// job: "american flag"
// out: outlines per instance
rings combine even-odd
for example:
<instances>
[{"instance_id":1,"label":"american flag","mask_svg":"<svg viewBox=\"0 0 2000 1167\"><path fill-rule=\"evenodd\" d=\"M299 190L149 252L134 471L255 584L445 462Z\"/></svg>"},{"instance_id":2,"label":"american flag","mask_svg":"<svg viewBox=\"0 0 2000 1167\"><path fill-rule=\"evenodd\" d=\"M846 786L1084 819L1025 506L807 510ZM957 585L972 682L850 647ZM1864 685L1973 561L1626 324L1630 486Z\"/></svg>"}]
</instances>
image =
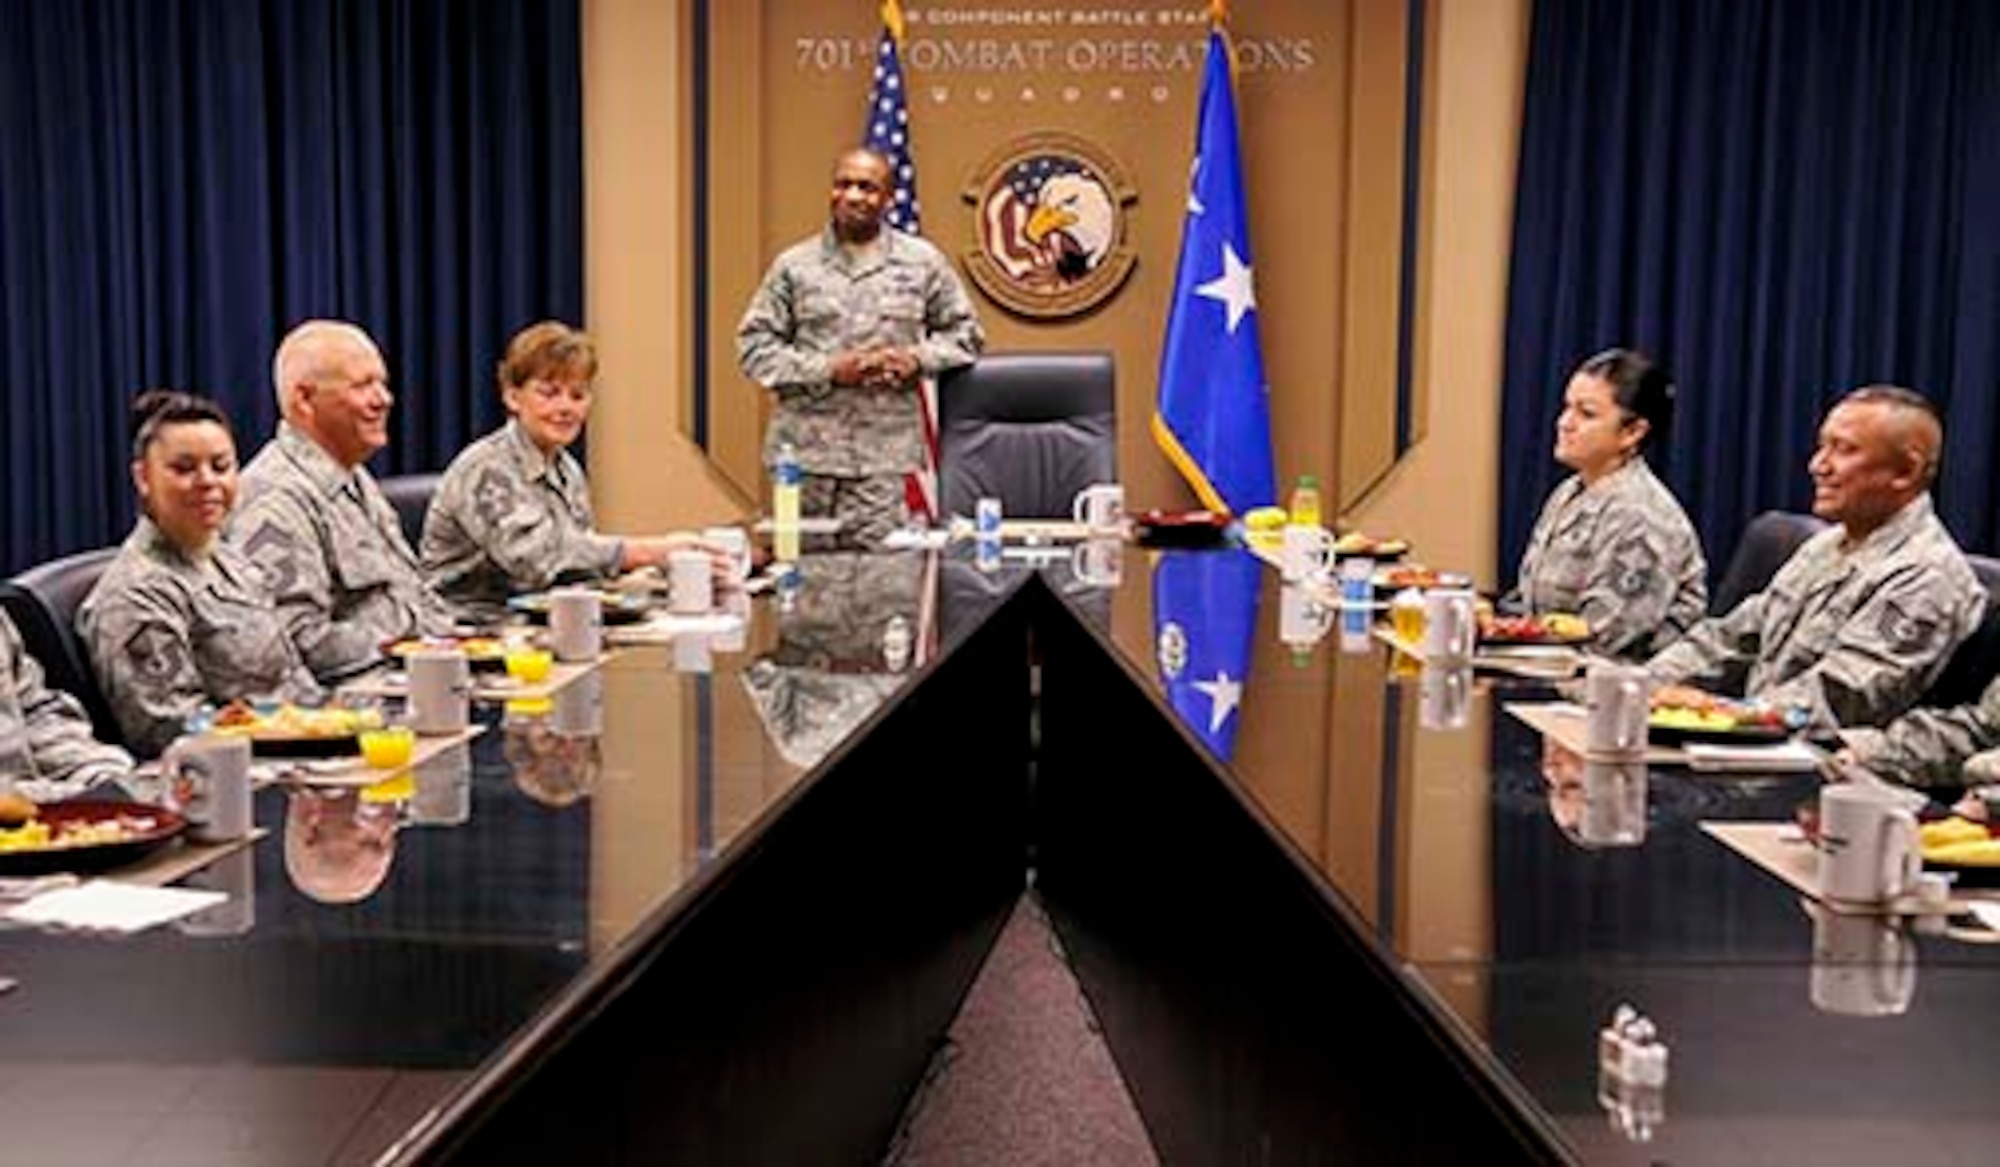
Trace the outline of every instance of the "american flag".
<instances>
[{"instance_id":1,"label":"american flag","mask_svg":"<svg viewBox=\"0 0 2000 1167\"><path fill-rule=\"evenodd\" d=\"M882 6L883 27L879 37L863 144L889 160L893 187L884 217L894 228L921 235L921 210L909 135L907 93L898 50L904 24L899 0L887 0ZM906 492L911 513L928 521L936 519L938 446L936 385L931 377L920 380L919 399L925 447L925 465L906 479Z\"/></svg>"}]
</instances>

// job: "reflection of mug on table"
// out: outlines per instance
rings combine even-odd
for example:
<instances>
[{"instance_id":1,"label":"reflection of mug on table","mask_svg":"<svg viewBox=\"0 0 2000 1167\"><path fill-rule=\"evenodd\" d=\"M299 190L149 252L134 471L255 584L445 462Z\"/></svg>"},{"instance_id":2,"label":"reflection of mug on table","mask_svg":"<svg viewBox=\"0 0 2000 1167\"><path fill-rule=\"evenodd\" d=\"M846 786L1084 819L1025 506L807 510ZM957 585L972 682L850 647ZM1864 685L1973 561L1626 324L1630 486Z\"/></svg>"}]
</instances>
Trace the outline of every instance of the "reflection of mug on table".
<instances>
[{"instance_id":1,"label":"reflection of mug on table","mask_svg":"<svg viewBox=\"0 0 2000 1167\"><path fill-rule=\"evenodd\" d=\"M254 847L245 846L219 858L208 866L188 876L184 882L186 887L224 892L229 898L224 902L191 914L175 922L175 928L184 935L200 937L227 937L243 935L255 926L255 884Z\"/></svg>"},{"instance_id":2,"label":"reflection of mug on table","mask_svg":"<svg viewBox=\"0 0 2000 1167\"><path fill-rule=\"evenodd\" d=\"M1095 530L1108 530L1120 527L1124 519L1124 497L1122 485L1111 483L1101 483L1086 487L1075 496L1072 512L1074 521Z\"/></svg>"},{"instance_id":3,"label":"reflection of mug on table","mask_svg":"<svg viewBox=\"0 0 2000 1167\"><path fill-rule=\"evenodd\" d=\"M1825 1012L1851 1016L1890 1016L1905 1013L1913 1001L1916 976L1916 948L1900 925L1873 916L1843 914L1817 904L1807 904L1814 923L1810 999L1815 1007Z\"/></svg>"},{"instance_id":4,"label":"reflection of mug on table","mask_svg":"<svg viewBox=\"0 0 2000 1167\"><path fill-rule=\"evenodd\" d=\"M1582 772L1582 808L1574 829L1576 842L1593 847L1637 846L1645 841L1647 829L1648 769L1642 761L1627 759L1591 759L1584 760Z\"/></svg>"},{"instance_id":5,"label":"reflection of mug on table","mask_svg":"<svg viewBox=\"0 0 2000 1167\"><path fill-rule=\"evenodd\" d=\"M1460 729L1468 724L1472 671L1467 664L1436 666L1426 662L1420 671L1420 724L1429 729Z\"/></svg>"},{"instance_id":6,"label":"reflection of mug on table","mask_svg":"<svg viewBox=\"0 0 2000 1167\"><path fill-rule=\"evenodd\" d=\"M1079 582L1091 587L1106 588L1119 586L1122 581L1122 560L1123 544L1120 540L1092 538L1076 544L1071 551L1071 573Z\"/></svg>"},{"instance_id":7,"label":"reflection of mug on table","mask_svg":"<svg viewBox=\"0 0 2000 1167\"><path fill-rule=\"evenodd\" d=\"M1820 893L1827 898L1857 903L1880 903L1914 892L1922 870L1915 814L1890 792L1857 783L1833 783L1820 789L1818 824L1819 840L1818 868Z\"/></svg>"}]
</instances>

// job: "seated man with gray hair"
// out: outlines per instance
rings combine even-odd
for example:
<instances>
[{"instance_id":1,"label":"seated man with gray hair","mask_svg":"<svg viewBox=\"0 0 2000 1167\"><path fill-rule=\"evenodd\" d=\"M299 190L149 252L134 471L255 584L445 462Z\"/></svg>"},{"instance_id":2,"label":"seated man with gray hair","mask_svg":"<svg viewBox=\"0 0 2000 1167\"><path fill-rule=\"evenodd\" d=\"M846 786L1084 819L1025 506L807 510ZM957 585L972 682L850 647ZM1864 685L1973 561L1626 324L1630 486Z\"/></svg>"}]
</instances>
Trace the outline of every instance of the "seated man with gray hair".
<instances>
[{"instance_id":1,"label":"seated man with gray hair","mask_svg":"<svg viewBox=\"0 0 2000 1167\"><path fill-rule=\"evenodd\" d=\"M79 794L101 781L121 781L130 777L134 761L124 749L95 740L90 721L79 702L69 694L47 687L42 667L27 650L16 627L6 614L0 611L0 795L12 791L35 801L53 801Z\"/></svg>"},{"instance_id":2,"label":"seated man with gray hair","mask_svg":"<svg viewBox=\"0 0 2000 1167\"><path fill-rule=\"evenodd\" d=\"M1986 594L1955 542L1935 514L1929 490L1936 474L1943 434L1936 408L1919 393L1896 386L1870 385L1845 394L1826 415L1809 468L1814 486L1813 512L1835 524L1805 542L1761 592L1748 597L1728 613L1704 620L1647 664L1667 701L1699 703L1700 695L1672 691L1680 685L1733 694L1803 711L1815 729L1882 725L1912 706L1942 670L1954 648L1972 632L1983 612Z\"/></svg>"},{"instance_id":3,"label":"seated man with gray hair","mask_svg":"<svg viewBox=\"0 0 2000 1167\"><path fill-rule=\"evenodd\" d=\"M452 611L424 580L420 562L403 534L396 513L363 463L388 443L387 422L393 399L383 358L365 331L350 323L314 319L298 326L281 342L272 370L281 417L277 433L249 463L241 475L242 503L230 523L227 536L263 571L283 621L307 666L321 683L333 682L379 662L385 641L450 632Z\"/></svg>"}]
</instances>

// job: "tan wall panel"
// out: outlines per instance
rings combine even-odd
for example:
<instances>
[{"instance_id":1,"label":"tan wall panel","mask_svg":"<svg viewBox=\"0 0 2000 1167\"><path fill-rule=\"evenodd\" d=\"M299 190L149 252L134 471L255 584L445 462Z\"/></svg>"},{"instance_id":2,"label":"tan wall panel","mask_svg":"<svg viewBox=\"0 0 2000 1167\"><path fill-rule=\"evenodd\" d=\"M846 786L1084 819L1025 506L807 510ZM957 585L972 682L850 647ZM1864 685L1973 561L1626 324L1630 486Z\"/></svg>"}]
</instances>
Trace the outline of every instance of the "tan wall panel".
<instances>
[{"instance_id":1,"label":"tan wall panel","mask_svg":"<svg viewBox=\"0 0 2000 1167\"><path fill-rule=\"evenodd\" d=\"M1362 0L1354 5L1353 75L1346 176L1347 199L1344 296L1339 307L1343 341L1340 374L1336 507L1342 510L1389 470L1397 458L1397 387L1402 247L1407 58L1407 0Z\"/></svg>"},{"instance_id":2,"label":"tan wall panel","mask_svg":"<svg viewBox=\"0 0 2000 1167\"><path fill-rule=\"evenodd\" d=\"M957 258L972 241L972 220L961 192L990 153L1027 131L1056 130L1079 134L1112 153L1140 191L1127 226L1140 262L1121 292L1094 314L1056 323L1021 320L976 293L993 349L1110 349L1119 360L1120 472L1136 505L1182 505L1193 501L1152 445L1148 425L1155 400L1158 352L1174 275L1192 146L1204 27L1113 24L1085 29L911 27L908 47L913 133L927 236ZM733 328L761 272L778 250L824 224L831 155L858 136L877 24L873 5L831 6L812 0L764 0L730 7L710 38L715 57L712 119L719 148L712 161L714 263L708 336L717 356L711 389L712 451L734 481L756 480L761 397L733 368ZM1245 59L1238 90L1260 317L1281 473L1332 469L1340 271L1348 117L1349 20L1346 2L1243 6L1234 27ZM967 44L988 41L1005 46L1047 41L1040 69L983 68L949 60ZM1069 69L1071 60L1104 62L1133 41L1165 53L1184 45L1181 70ZM1157 21L1165 5L1097 4L1091 10ZM1072 12L1074 5L1049 1L1010 5L1007 11ZM977 5L932 4L921 9L983 10Z\"/></svg>"}]
</instances>

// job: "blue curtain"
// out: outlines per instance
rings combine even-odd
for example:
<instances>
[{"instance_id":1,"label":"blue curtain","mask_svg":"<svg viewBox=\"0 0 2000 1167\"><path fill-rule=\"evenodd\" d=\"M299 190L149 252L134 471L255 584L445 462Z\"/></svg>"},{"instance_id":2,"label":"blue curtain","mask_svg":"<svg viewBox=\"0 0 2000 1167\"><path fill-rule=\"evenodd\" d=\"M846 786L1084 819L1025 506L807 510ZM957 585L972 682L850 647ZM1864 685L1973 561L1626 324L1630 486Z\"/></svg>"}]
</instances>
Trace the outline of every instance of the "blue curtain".
<instances>
[{"instance_id":1,"label":"blue curtain","mask_svg":"<svg viewBox=\"0 0 2000 1167\"><path fill-rule=\"evenodd\" d=\"M5 468L0 570L10 573L58 553L116 541L132 521L124 407L135 392L155 385L208 391L230 408L246 460L276 424L269 366L277 340L296 321L320 315L356 320L381 343L398 397L393 441L374 467L383 474L436 468L500 417L491 371L512 331L540 317L583 318L580 16L576 0L0 0L0 338Z\"/></svg>"},{"instance_id":2,"label":"blue curtain","mask_svg":"<svg viewBox=\"0 0 2000 1167\"><path fill-rule=\"evenodd\" d=\"M1948 445L1937 499L1948 524L1968 551L2000 548L1990 457L2000 426L2000 7L1987 0L1536 0L1533 11L1510 284L1503 414L1501 566L1510 575L1546 493L1563 472L1549 456L1565 378L1582 356L1616 343L1651 351L1675 372L1682 392L1666 470L1720 572L1746 520L1765 508L1809 509L1807 464L1823 409L1844 390L1878 380L1921 389L1945 410Z\"/></svg>"}]
</instances>

